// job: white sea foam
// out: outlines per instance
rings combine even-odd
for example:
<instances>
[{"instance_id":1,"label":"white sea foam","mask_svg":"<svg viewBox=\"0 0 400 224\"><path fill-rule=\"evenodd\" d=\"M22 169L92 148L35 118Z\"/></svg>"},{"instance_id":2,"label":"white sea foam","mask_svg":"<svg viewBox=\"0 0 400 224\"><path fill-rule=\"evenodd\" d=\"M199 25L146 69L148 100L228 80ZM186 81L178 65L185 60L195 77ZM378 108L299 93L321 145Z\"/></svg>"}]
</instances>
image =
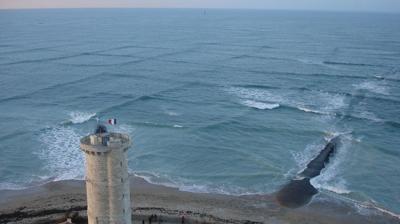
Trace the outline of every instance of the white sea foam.
<instances>
[{"instance_id":1,"label":"white sea foam","mask_svg":"<svg viewBox=\"0 0 400 224\"><path fill-rule=\"evenodd\" d=\"M342 167L342 163L345 162L349 153L348 152L352 139L350 132L329 132L324 140L313 142L306 146L305 150L298 152L290 151L297 165L298 170L301 170L297 173L301 173L306 167L309 162L318 155L318 154L325 146L331 139L339 135L344 136L341 139L342 144L340 144L338 149L335 152L334 158L332 160L327 166L326 168L322 170L321 175L311 179L311 184L315 187L321 189L327 190L339 194L349 194L351 191L347 189L346 185L346 181L341 177Z\"/></svg>"},{"instance_id":2,"label":"white sea foam","mask_svg":"<svg viewBox=\"0 0 400 224\"><path fill-rule=\"evenodd\" d=\"M179 116L180 114L178 112L172 111L166 111L165 113L170 116Z\"/></svg>"},{"instance_id":3,"label":"white sea foam","mask_svg":"<svg viewBox=\"0 0 400 224\"><path fill-rule=\"evenodd\" d=\"M232 192L228 191L225 189L221 188L211 187L207 185L197 184L180 184L179 189L182 191L198 193L215 193L219 194L232 195Z\"/></svg>"},{"instance_id":4,"label":"white sea foam","mask_svg":"<svg viewBox=\"0 0 400 224\"><path fill-rule=\"evenodd\" d=\"M259 101L278 102L282 102L283 98L279 95L271 93L269 90L265 90L252 88L232 87L228 89L229 92L237 96L242 99L252 100Z\"/></svg>"},{"instance_id":5,"label":"white sea foam","mask_svg":"<svg viewBox=\"0 0 400 224\"><path fill-rule=\"evenodd\" d=\"M383 122L384 120L380 118L376 115L373 112L369 111L369 109L365 100L364 100L360 102L359 102L353 106L351 114L354 117L369 120L375 122Z\"/></svg>"},{"instance_id":6,"label":"white sea foam","mask_svg":"<svg viewBox=\"0 0 400 224\"><path fill-rule=\"evenodd\" d=\"M77 133L74 128L61 126L62 127L58 127L50 129L41 135L40 136L40 140L43 144L42 149L38 153L39 158L45 161L45 168L50 174L50 175L55 177L55 180L74 179L82 179L84 175L84 162L83 153L79 149L79 140L82 136Z\"/></svg>"},{"instance_id":7,"label":"white sea foam","mask_svg":"<svg viewBox=\"0 0 400 224\"><path fill-rule=\"evenodd\" d=\"M175 128L182 128L184 127L180 125L176 125L176 124L172 126Z\"/></svg>"},{"instance_id":8,"label":"white sea foam","mask_svg":"<svg viewBox=\"0 0 400 224\"><path fill-rule=\"evenodd\" d=\"M265 192L257 191L251 192L244 188L230 185L226 185L217 186L212 183L203 183L205 184L190 183L193 182L180 178L172 178L168 176L146 171L139 172L134 172L134 175L142 178L148 182L154 184L161 185L174 188L177 188L182 191L197 193L215 193L229 195L248 195L261 194L265 194Z\"/></svg>"},{"instance_id":9,"label":"white sea foam","mask_svg":"<svg viewBox=\"0 0 400 224\"><path fill-rule=\"evenodd\" d=\"M96 113L80 112L72 112L68 115L70 115L70 117L69 121L74 124L78 124L83 123L87 121L96 116Z\"/></svg>"},{"instance_id":10,"label":"white sea foam","mask_svg":"<svg viewBox=\"0 0 400 224\"><path fill-rule=\"evenodd\" d=\"M310 144L308 144L304 150L299 152L293 151L291 151L292 156L295 161L296 165L297 165L297 169L305 169L308 162L312 160L315 156L317 156L319 152L324 146L323 142L321 141L317 142L314 142Z\"/></svg>"},{"instance_id":11,"label":"white sea foam","mask_svg":"<svg viewBox=\"0 0 400 224\"><path fill-rule=\"evenodd\" d=\"M324 92L319 92L317 96L318 97L321 104L322 104L321 109L326 112L332 112L341 110L347 106L346 99L345 95L339 94L332 94Z\"/></svg>"},{"instance_id":12,"label":"white sea foam","mask_svg":"<svg viewBox=\"0 0 400 224\"><path fill-rule=\"evenodd\" d=\"M262 110L269 109L274 109L279 107L280 105L276 103L269 103L261 102L250 100L245 100L241 102L243 103L242 104L246 106Z\"/></svg>"},{"instance_id":13,"label":"white sea foam","mask_svg":"<svg viewBox=\"0 0 400 224\"><path fill-rule=\"evenodd\" d=\"M298 106L297 108L302 111L309 113L312 113L325 115L329 115L331 113L316 110L310 109L302 106Z\"/></svg>"},{"instance_id":14,"label":"white sea foam","mask_svg":"<svg viewBox=\"0 0 400 224\"><path fill-rule=\"evenodd\" d=\"M132 173L134 174L132 175L142 178L148 182L154 184L162 185L164 186L177 188L177 185L173 182L169 180L169 179L158 174L154 172L146 171L136 171Z\"/></svg>"},{"instance_id":15,"label":"white sea foam","mask_svg":"<svg viewBox=\"0 0 400 224\"><path fill-rule=\"evenodd\" d=\"M389 95L389 91L388 87L384 85L384 82L370 81L365 81L359 84L355 84L353 85L356 89L361 90L365 90L369 91L373 93L385 95Z\"/></svg>"},{"instance_id":16,"label":"white sea foam","mask_svg":"<svg viewBox=\"0 0 400 224\"><path fill-rule=\"evenodd\" d=\"M312 113L322 115L326 115L333 116L337 113L341 111L345 108L347 104L345 95L339 94L333 94L325 92L317 91L312 91L306 94L302 94L301 96L295 96L288 104L292 106L297 108L297 109L307 113Z\"/></svg>"},{"instance_id":17,"label":"white sea foam","mask_svg":"<svg viewBox=\"0 0 400 224\"><path fill-rule=\"evenodd\" d=\"M296 108L305 112L326 115L333 115L344 108L347 105L346 100L346 96L342 94L335 94L319 91L310 91L300 95L297 90L289 90L285 91L278 89L279 90L270 90L251 88L233 87L228 89L229 92L239 97L242 104L259 109L272 109L282 105Z\"/></svg>"},{"instance_id":18,"label":"white sea foam","mask_svg":"<svg viewBox=\"0 0 400 224\"><path fill-rule=\"evenodd\" d=\"M197 193L212 193L216 194L233 195L237 196L248 195L262 194L266 194L267 192L258 191L254 190L254 191L250 190L247 188L237 186L233 186L229 184L225 185L224 184L220 185L218 185L211 183L198 184L194 183L189 183L185 181L178 181L176 184L178 188L182 191L192 192Z\"/></svg>"},{"instance_id":19,"label":"white sea foam","mask_svg":"<svg viewBox=\"0 0 400 224\"><path fill-rule=\"evenodd\" d=\"M125 124L117 124L119 125L115 125L109 126L109 130L112 132L124 133L127 134L131 136L135 134L135 130L137 130L132 126Z\"/></svg>"},{"instance_id":20,"label":"white sea foam","mask_svg":"<svg viewBox=\"0 0 400 224\"><path fill-rule=\"evenodd\" d=\"M281 97L283 100L282 104L294 107L305 112L318 114L325 115L333 115L347 106L346 97L344 94L334 94L326 92L320 91L307 91L301 94L297 91L293 90L293 91L286 93L282 93L286 95Z\"/></svg>"},{"instance_id":21,"label":"white sea foam","mask_svg":"<svg viewBox=\"0 0 400 224\"><path fill-rule=\"evenodd\" d=\"M13 183L4 182L0 182L0 190L19 190L27 188L22 185Z\"/></svg>"},{"instance_id":22,"label":"white sea foam","mask_svg":"<svg viewBox=\"0 0 400 224\"><path fill-rule=\"evenodd\" d=\"M320 184L319 187L329 191L334 192L338 194L347 194L351 193L351 191L347 189L346 184L347 184L345 180L344 179L340 179L332 185L324 185L322 188ZM315 182L313 185L314 186ZM318 185L317 183L316 185Z\"/></svg>"},{"instance_id":23,"label":"white sea foam","mask_svg":"<svg viewBox=\"0 0 400 224\"><path fill-rule=\"evenodd\" d=\"M323 189L334 192L340 194L347 194L351 192L351 191L347 189L347 185L346 181L343 177L344 168L344 164L349 158L351 153L350 152L351 145L353 141L351 134L341 134L340 143L338 147L335 151L335 155L331 162L327 164L325 169L322 170L320 175L314 178L310 181L313 186L319 189ZM339 134L334 134L333 137L338 135Z\"/></svg>"}]
</instances>

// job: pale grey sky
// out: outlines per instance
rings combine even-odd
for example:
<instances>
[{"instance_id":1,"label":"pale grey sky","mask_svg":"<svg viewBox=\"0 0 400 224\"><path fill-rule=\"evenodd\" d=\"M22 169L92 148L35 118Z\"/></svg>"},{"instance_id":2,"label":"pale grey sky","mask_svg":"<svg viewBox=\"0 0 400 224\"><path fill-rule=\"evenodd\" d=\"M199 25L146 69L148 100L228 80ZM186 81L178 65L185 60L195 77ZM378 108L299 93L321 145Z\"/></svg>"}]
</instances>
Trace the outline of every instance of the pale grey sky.
<instances>
[{"instance_id":1,"label":"pale grey sky","mask_svg":"<svg viewBox=\"0 0 400 224\"><path fill-rule=\"evenodd\" d=\"M278 9L301 10L318 10L341 11L375 11L400 12L400 0L0 0L0 8L107 8L111 7L124 8L133 8L137 7L154 8L241 8L264 9Z\"/></svg>"}]
</instances>

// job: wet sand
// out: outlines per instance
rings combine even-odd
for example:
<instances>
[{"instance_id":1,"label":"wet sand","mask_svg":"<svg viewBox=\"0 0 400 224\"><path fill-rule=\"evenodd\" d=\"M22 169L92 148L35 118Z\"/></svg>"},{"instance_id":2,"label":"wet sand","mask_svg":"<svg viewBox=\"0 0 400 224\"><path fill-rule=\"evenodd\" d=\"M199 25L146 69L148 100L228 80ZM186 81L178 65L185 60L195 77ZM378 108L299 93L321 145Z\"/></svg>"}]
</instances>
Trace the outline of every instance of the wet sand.
<instances>
[{"instance_id":1,"label":"wet sand","mask_svg":"<svg viewBox=\"0 0 400 224\"><path fill-rule=\"evenodd\" d=\"M131 193L133 217L134 223L142 223L142 219L148 224L150 215L157 215L157 220L153 219L153 223L181 223L181 217L185 216L185 223L274 223L279 224L294 223L298 224L307 223L336 224L400 223L399 218L371 207L361 209L349 202L340 200L323 193L318 193L307 205L294 209L286 208L279 205L274 194L268 195L235 196L212 194L183 192L178 189L151 184L139 177L131 177ZM70 216L75 223L86 223L86 199L84 181L59 181L49 183L44 185L23 190L6 190L0 191L0 223L62 223Z\"/></svg>"}]
</instances>

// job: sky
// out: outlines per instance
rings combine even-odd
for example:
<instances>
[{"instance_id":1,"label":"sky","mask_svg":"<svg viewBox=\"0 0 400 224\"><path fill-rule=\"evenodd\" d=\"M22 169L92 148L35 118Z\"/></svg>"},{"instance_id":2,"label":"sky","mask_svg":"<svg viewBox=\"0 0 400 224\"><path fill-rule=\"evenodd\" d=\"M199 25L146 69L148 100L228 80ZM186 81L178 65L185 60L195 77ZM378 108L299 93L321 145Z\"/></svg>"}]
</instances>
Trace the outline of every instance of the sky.
<instances>
[{"instance_id":1,"label":"sky","mask_svg":"<svg viewBox=\"0 0 400 224\"><path fill-rule=\"evenodd\" d=\"M367 11L390 12L400 12L400 0L0 0L0 9L27 8L233 8L256 9L273 9L296 10L353 11Z\"/></svg>"}]
</instances>

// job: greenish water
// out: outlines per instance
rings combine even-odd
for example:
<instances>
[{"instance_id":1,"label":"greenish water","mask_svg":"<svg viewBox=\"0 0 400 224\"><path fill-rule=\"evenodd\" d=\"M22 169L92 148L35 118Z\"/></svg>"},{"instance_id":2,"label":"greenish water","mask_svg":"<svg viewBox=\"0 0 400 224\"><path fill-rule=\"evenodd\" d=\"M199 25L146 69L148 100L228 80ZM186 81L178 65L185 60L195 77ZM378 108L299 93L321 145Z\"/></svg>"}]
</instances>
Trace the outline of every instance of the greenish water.
<instances>
[{"instance_id":1,"label":"greenish water","mask_svg":"<svg viewBox=\"0 0 400 224\"><path fill-rule=\"evenodd\" d=\"M0 14L0 189L22 188L54 180L83 178L83 156L78 147L79 138L93 131L98 119L118 118L119 124L109 129L130 133L135 145L129 152L129 165L131 172L144 177L151 182L178 187L182 190L231 194L273 193L284 183L295 176L323 147L327 138L342 133L342 144L322 175L313 180L312 184L321 191L357 202L367 202L399 213L400 189L400 74L400 14L376 14L227 10L138 10L107 9L78 10L3 10Z\"/></svg>"}]
</instances>

